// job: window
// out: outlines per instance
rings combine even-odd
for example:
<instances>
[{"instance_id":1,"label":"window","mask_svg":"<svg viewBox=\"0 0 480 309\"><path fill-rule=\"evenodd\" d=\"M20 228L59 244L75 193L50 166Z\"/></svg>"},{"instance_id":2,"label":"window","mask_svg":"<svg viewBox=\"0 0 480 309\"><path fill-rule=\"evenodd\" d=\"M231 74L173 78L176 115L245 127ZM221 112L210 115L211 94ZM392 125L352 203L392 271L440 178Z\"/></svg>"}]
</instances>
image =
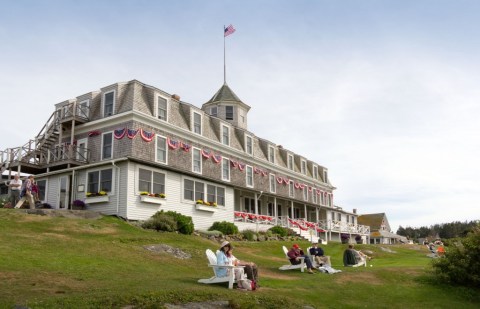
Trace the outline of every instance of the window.
<instances>
[{"instance_id":1,"label":"window","mask_svg":"<svg viewBox=\"0 0 480 309\"><path fill-rule=\"evenodd\" d=\"M157 115L158 119L164 120L167 121L167 101L165 98L158 96L157 101Z\"/></svg>"},{"instance_id":2,"label":"window","mask_svg":"<svg viewBox=\"0 0 480 309\"><path fill-rule=\"evenodd\" d=\"M313 177L314 179L318 179L318 166L314 165L313 168Z\"/></svg>"},{"instance_id":3,"label":"window","mask_svg":"<svg viewBox=\"0 0 480 309\"><path fill-rule=\"evenodd\" d=\"M227 158L222 158L222 180L226 181L230 181L230 160Z\"/></svg>"},{"instance_id":4,"label":"window","mask_svg":"<svg viewBox=\"0 0 480 309\"><path fill-rule=\"evenodd\" d=\"M334 222L335 220L335 214L333 211L331 214L331 218Z\"/></svg>"},{"instance_id":5,"label":"window","mask_svg":"<svg viewBox=\"0 0 480 309\"><path fill-rule=\"evenodd\" d=\"M280 216L278 217L282 216L282 205L278 204L277 207L277 216Z\"/></svg>"},{"instance_id":6,"label":"window","mask_svg":"<svg viewBox=\"0 0 480 309\"><path fill-rule=\"evenodd\" d=\"M350 221L350 216L346 215L346 222L349 223Z\"/></svg>"},{"instance_id":7,"label":"window","mask_svg":"<svg viewBox=\"0 0 480 309\"><path fill-rule=\"evenodd\" d=\"M103 107L103 116L105 117L113 115L114 110L115 96L115 91L112 91L104 94Z\"/></svg>"},{"instance_id":8,"label":"window","mask_svg":"<svg viewBox=\"0 0 480 309\"><path fill-rule=\"evenodd\" d=\"M217 205L224 206L225 204L225 188L216 186L211 184L206 184L202 182L190 180L191 179L184 179L184 199L194 201L201 199L201 200L205 200L204 198L206 195L206 201L211 202L216 202ZM205 187L207 191L205 195Z\"/></svg>"},{"instance_id":9,"label":"window","mask_svg":"<svg viewBox=\"0 0 480 309\"><path fill-rule=\"evenodd\" d=\"M193 148L192 155L192 171L198 173L202 174L202 168L201 153L200 149L196 148Z\"/></svg>"},{"instance_id":10,"label":"window","mask_svg":"<svg viewBox=\"0 0 480 309\"><path fill-rule=\"evenodd\" d=\"M354 224L355 224L355 216L352 215L351 218L351 223Z\"/></svg>"},{"instance_id":11,"label":"window","mask_svg":"<svg viewBox=\"0 0 480 309\"><path fill-rule=\"evenodd\" d=\"M316 191L314 188L312 191L312 200L314 204L317 204L318 202L317 193L316 195Z\"/></svg>"},{"instance_id":12,"label":"window","mask_svg":"<svg viewBox=\"0 0 480 309\"><path fill-rule=\"evenodd\" d=\"M305 160L301 160L301 173L305 175L306 175L307 171L306 173L306 162Z\"/></svg>"},{"instance_id":13,"label":"window","mask_svg":"<svg viewBox=\"0 0 480 309\"><path fill-rule=\"evenodd\" d=\"M337 213L337 221L341 221L342 217L341 218L341 213Z\"/></svg>"},{"instance_id":14,"label":"window","mask_svg":"<svg viewBox=\"0 0 480 309\"><path fill-rule=\"evenodd\" d=\"M102 138L102 160L111 159L113 155L113 133L111 132L107 132L109 133L103 133Z\"/></svg>"},{"instance_id":15,"label":"window","mask_svg":"<svg viewBox=\"0 0 480 309\"><path fill-rule=\"evenodd\" d=\"M321 192L320 197L320 203L321 205L325 205L324 192Z\"/></svg>"},{"instance_id":16,"label":"window","mask_svg":"<svg viewBox=\"0 0 480 309\"><path fill-rule=\"evenodd\" d=\"M89 116L89 100L85 100L81 102L77 105L77 116L85 118L88 118Z\"/></svg>"},{"instance_id":17,"label":"window","mask_svg":"<svg viewBox=\"0 0 480 309\"><path fill-rule=\"evenodd\" d=\"M202 118L201 114L194 112L193 115L193 132L201 135L202 133Z\"/></svg>"},{"instance_id":18,"label":"window","mask_svg":"<svg viewBox=\"0 0 480 309\"><path fill-rule=\"evenodd\" d=\"M224 125L222 125L222 144L229 146L229 127Z\"/></svg>"},{"instance_id":19,"label":"window","mask_svg":"<svg viewBox=\"0 0 480 309\"><path fill-rule=\"evenodd\" d=\"M327 183L328 183L328 172L326 171L324 171L323 175L324 173L324 182Z\"/></svg>"},{"instance_id":20,"label":"window","mask_svg":"<svg viewBox=\"0 0 480 309\"><path fill-rule=\"evenodd\" d=\"M88 161L87 155L88 157L87 144L87 139L85 138L77 141L76 150L76 160L79 161L84 162Z\"/></svg>"},{"instance_id":21,"label":"window","mask_svg":"<svg viewBox=\"0 0 480 309\"><path fill-rule=\"evenodd\" d=\"M157 135L156 140L156 162L167 164L167 142L165 137Z\"/></svg>"},{"instance_id":22,"label":"window","mask_svg":"<svg viewBox=\"0 0 480 309\"><path fill-rule=\"evenodd\" d=\"M274 204L272 203L268 203L267 206L267 215L270 216L274 216Z\"/></svg>"},{"instance_id":23,"label":"window","mask_svg":"<svg viewBox=\"0 0 480 309\"><path fill-rule=\"evenodd\" d=\"M36 183L38 187L38 197L40 201L45 201L46 191L47 180L37 180Z\"/></svg>"},{"instance_id":24,"label":"window","mask_svg":"<svg viewBox=\"0 0 480 309\"><path fill-rule=\"evenodd\" d=\"M253 155L253 140L251 136L246 135L245 138L245 150L247 154L252 155Z\"/></svg>"},{"instance_id":25,"label":"window","mask_svg":"<svg viewBox=\"0 0 480 309\"><path fill-rule=\"evenodd\" d=\"M274 163L275 163L275 148L273 146L269 146L268 149L268 158L269 162Z\"/></svg>"},{"instance_id":26,"label":"window","mask_svg":"<svg viewBox=\"0 0 480 309\"><path fill-rule=\"evenodd\" d=\"M232 120L234 119L234 115L233 115L234 113L233 106L225 106L226 120Z\"/></svg>"},{"instance_id":27,"label":"window","mask_svg":"<svg viewBox=\"0 0 480 309\"><path fill-rule=\"evenodd\" d=\"M246 166L246 183L247 187L252 187L254 186L253 177L253 168L250 166Z\"/></svg>"},{"instance_id":28,"label":"window","mask_svg":"<svg viewBox=\"0 0 480 309\"><path fill-rule=\"evenodd\" d=\"M97 193L101 191L110 192L112 191L112 187L113 169L105 169L97 171L88 172L87 181L87 192L92 193Z\"/></svg>"},{"instance_id":29,"label":"window","mask_svg":"<svg viewBox=\"0 0 480 309\"><path fill-rule=\"evenodd\" d=\"M218 109L215 105L214 107L211 107L210 112L211 115L217 117L218 113Z\"/></svg>"},{"instance_id":30,"label":"window","mask_svg":"<svg viewBox=\"0 0 480 309\"><path fill-rule=\"evenodd\" d=\"M290 181L289 184L289 195L290 197L294 197L294 185L293 181Z\"/></svg>"},{"instance_id":31,"label":"window","mask_svg":"<svg viewBox=\"0 0 480 309\"><path fill-rule=\"evenodd\" d=\"M159 194L160 193L165 193L165 174L140 168L139 169L139 179L138 190L141 192L145 191L151 193Z\"/></svg>"},{"instance_id":32,"label":"window","mask_svg":"<svg viewBox=\"0 0 480 309\"><path fill-rule=\"evenodd\" d=\"M328 199L328 206L333 206L332 203L332 195L330 194L329 193L327 197Z\"/></svg>"},{"instance_id":33,"label":"window","mask_svg":"<svg viewBox=\"0 0 480 309\"><path fill-rule=\"evenodd\" d=\"M293 171L294 169L294 159L293 155L289 154L288 155L287 164L288 169Z\"/></svg>"},{"instance_id":34,"label":"window","mask_svg":"<svg viewBox=\"0 0 480 309\"><path fill-rule=\"evenodd\" d=\"M275 193L276 191L276 181L275 176L274 174L270 174L269 177L270 188L270 192Z\"/></svg>"},{"instance_id":35,"label":"window","mask_svg":"<svg viewBox=\"0 0 480 309\"><path fill-rule=\"evenodd\" d=\"M245 197L244 200L244 211L248 213L255 213L255 199L249 197Z\"/></svg>"},{"instance_id":36,"label":"window","mask_svg":"<svg viewBox=\"0 0 480 309\"><path fill-rule=\"evenodd\" d=\"M304 201L308 201L308 188L306 185L303 189L303 197Z\"/></svg>"}]
</instances>

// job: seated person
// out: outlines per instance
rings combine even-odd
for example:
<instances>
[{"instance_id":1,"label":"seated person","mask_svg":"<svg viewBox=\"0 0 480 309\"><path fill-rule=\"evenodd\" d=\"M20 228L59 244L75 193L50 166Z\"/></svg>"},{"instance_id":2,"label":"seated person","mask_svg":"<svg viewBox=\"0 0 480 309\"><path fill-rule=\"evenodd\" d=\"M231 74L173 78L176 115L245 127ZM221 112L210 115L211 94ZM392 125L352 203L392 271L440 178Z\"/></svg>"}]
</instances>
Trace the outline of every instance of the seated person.
<instances>
[{"instance_id":1,"label":"seated person","mask_svg":"<svg viewBox=\"0 0 480 309\"><path fill-rule=\"evenodd\" d=\"M230 248L227 252L226 255L229 260L230 260L232 265L237 266L244 266L244 271L246 274L248 279L251 280L255 281L258 286L258 268L256 264L252 262L241 261L234 256L232 250L233 252L233 248L231 245Z\"/></svg>"},{"instance_id":2,"label":"seated person","mask_svg":"<svg viewBox=\"0 0 480 309\"><path fill-rule=\"evenodd\" d=\"M365 261L365 260L367 256L359 251L353 249L353 245L351 244L350 243L348 247L344 252L343 258L344 266L353 266L358 264L361 262Z\"/></svg>"},{"instance_id":3,"label":"seated person","mask_svg":"<svg viewBox=\"0 0 480 309\"><path fill-rule=\"evenodd\" d=\"M309 257L304 254L303 249L302 251L298 245L299 244L294 244L287 254L292 265L296 265L301 264L301 260L300 257L303 257L308 270L308 273L313 274L313 266L311 261Z\"/></svg>"},{"instance_id":4,"label":"seated person","mask_svg":"<svg viewBox=\"0 0 480 309\"><path fill-rule=\"evenodd\" d=\"M217 265L233 265L232 260L228 258L227 253L227 252L231 250L231 245L228 241L224 241L221 245L220 250L218 250L216 254L217 260ZM219 277L224 277L230 274L229 272L230 270L226 268L220 267L216 267L216 275ZM242 268L234 268L235 274L235 278L238 280L243 278L244 276L244 269Z\"/></svg>"},{"instance_id":5,"label":"seated person","mask_svg":"<svg viewBox=\"0 0 480 309\"><path fill-rule=\"evenodd\" d=\"M309 251L310 255L314 257L315 260L319 266L327 265L331 266L330 256L325 256L324 253L323 249L320 247L318 247L318 243L313 241L312 246Z\"/></svg>"},{"instance_id":6,"label":"seated person","mask_svg":"<svg viewBox=\"0 0 480 309\"><path fill-rule=\"evenodd\" d=\"M445 250L443 246L442 245L438 247L436 253L439 257L440 255L440 257L445 255Z\"/></svg>"}]
</instances>

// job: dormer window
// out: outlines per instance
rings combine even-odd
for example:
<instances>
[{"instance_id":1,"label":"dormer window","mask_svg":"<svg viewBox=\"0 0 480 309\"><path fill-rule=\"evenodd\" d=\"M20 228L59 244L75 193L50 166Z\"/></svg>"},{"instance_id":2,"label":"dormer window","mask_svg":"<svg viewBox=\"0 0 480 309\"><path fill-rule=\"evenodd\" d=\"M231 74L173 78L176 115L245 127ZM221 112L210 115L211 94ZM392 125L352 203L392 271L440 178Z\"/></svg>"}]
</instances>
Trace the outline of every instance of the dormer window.
<instances>
[{"instance_id":1,"label":"dormer window","mask_svg":"<svg viewBox=\"0 0 480 309\"><path fill-rule=\"evenodd\" d=\"M113 115L115 100L115 91L112 91L104 94L103 103L103 116L106 117Z\"/></svg>"},{"instance_id":2,"label":"dormer window","mask_svg":"<svg viewBox=\"0 0 480 309\"><path fill-rule=\"evenodd\" d=\"M301 173L305 175L307 174L306 167L306 162L305 160L301 160Z\"/></svg>"},{"instance_id":3,"label":"dormer window","mask_svg":"<svg viewBox=\"0 0 480 309\"><path fill-rule=\"evenodd\" d=\"M224 119L229 120L233 120L234 118L234 111L233 106L225 106L225 112L226 118Z\"/></svg>"},{"instance_id":4,"label":"dormer window","mask_svg":"<svg viewBox=\"0 0 480 309\"><path fill-rule=\"evenodd\" d=\"M324 173L324 182L327 183L328 183L328 172L326 171L324 171L323 175Z\"/></svg>"},{"instance_id":5,"label":"dormer window","mask_svg":"<svg viewBox=\"0 0 480 309\"><path fill-rule=\"evenodd\" d=\"M289 154L288 155L287 164L288 169L293 171L294 169L294 159L293 155Z\"/></svg>"},{"instance_id":6,"label":"dormer window","mask_svg":"<svg viewBox=\"0 0 480 309\"><path fill-rule=\"evenodd\" d=\"M313 168L313 177L314 179L318 179L318 166L314 165Z\"/></svg>"},{"instance_id":7,"label":"dormer window","mask_svg":"<svg viewBox=\"0 0 480 309\"><path fill-rule=\"evenodd\" d=\"M215 105L214 107L211 107L210 111L210 115L213 116L217 117L218 113L218 109Z\"/></svg>"},{"instance_id":8,"label":"dormer window","mask_svg":"<svg viewBox=\"0 0 480 309\"><path fill-rule=\"evenodd\" d=\"M229 142L230 136L229 131L229 127L225 125L222 125L222 144L229 146Z\"/></svg>"},{"instance_id":9,"label":"dormer window","mask_svg":"<svg viewBox=\"0 0 480 309\"><path fill-rule=\"evenodd\" d=\"M201 114L194 112L193 113L193 132L198 134L201 135L202 133L202 118Z\"/></svg>"},{"instance_id":10,"label":"dormer window","mask_svg":"<svg viewBox=\"0 0 480 309\"><path fill-rule=\"evenodd\" d=\"M250 155L253 155L253 140L251 136L246 135L245 138L245 145L246 143L245 149L246 153Z\"/></svg>"},{"instance_id":11,"label":"dormer window","mask_svg":"<svg viewBox=\"0 0 480 309\"><path fill-rule=\"evenodd\" d=\"M157 103L157 117L162 120L167 121L167 101L165 98L158 96Z\"/></svg>"},{"instance_id":12,"label":"dormer window","mask_svg":"<svg viewBox=\"0 0 480 309\"><path fill-rule=\"evenodd\" d=\"M268 149L268 161L272 163L275 163L275 148L273 146L269 146Z\"/></svg>"}]
</instances>

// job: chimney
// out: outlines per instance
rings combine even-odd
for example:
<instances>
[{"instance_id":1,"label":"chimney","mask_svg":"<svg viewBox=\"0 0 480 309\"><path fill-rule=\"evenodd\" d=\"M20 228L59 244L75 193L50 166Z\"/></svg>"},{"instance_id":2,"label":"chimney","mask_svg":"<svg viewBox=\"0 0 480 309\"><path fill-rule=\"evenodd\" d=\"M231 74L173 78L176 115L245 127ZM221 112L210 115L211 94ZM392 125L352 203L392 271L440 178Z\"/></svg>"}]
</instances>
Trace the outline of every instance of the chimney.
<instances>
[{"instance_id":1,"label":"chimney","mask_svg":"<svg viewBox=\"0 0 480 309\"><path fill-rule=\"evenodd\" d=\"M171 97L176 100L179 101L180 100L180 96L176 94L173 94Z\"/></svg>"},{"instance_id":2,"label":"chimney","mask_svg":"<svg viewBox=\"0 0 480 309\"><path fill-rule=\"evenodd\" d=\"M357 214L357 209L353 209L353 213L356 214Z\"/></svg>"}]
</instances>

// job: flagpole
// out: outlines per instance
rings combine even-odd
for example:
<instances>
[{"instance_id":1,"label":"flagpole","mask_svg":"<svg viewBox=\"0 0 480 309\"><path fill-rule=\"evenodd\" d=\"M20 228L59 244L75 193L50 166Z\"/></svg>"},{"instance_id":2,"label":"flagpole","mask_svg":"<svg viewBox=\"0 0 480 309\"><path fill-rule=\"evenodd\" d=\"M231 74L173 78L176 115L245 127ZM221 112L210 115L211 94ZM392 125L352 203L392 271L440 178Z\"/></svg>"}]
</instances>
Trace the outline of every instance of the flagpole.
<instances>
[{"instance_id":1,"label":"flagpole","mask_svg":"<svg viewBox=\"0 0 480 309\"><path fill-rule=\"evenodd\" d=\"M223 29L224 35L224 84L226 84L226 54L225 49L226 51L225 46L225 24Z\"/></svg>"}]
</instances>

